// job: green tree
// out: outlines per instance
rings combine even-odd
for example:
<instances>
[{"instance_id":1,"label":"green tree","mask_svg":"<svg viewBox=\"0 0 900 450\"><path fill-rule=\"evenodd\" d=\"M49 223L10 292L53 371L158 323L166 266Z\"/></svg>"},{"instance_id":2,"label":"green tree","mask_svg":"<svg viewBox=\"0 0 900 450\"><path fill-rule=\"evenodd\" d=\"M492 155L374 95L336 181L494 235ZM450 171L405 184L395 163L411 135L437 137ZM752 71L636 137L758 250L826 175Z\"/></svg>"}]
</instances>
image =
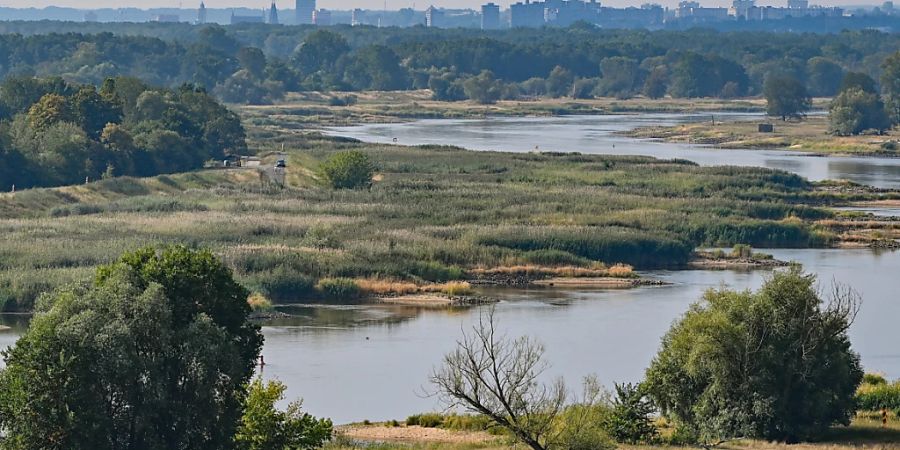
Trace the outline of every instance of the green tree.
<instances>
[{"instance_id":1,"label":"green tree","mask_svg":"<svg viewBox=\"0 0 900 450\"><path fill-rule=\"evenodd\" d=\"M73 122L75 118L70 106L66 97L56 94L46 94L36 103L29 108L28 113L28 120L31 127L35 130L43 130L58 122Z\"/></svg>"},{"instance_id":2,"label":"green tree","mask_svg":"<svg viewBox=\"0 0 900 450\"><path fill-rule=\"evenodd\" d=\"M649 98L656 99L664 97L668 88L668 71L665 66L655 66L652 70L645 81L643 88L643 94Z\"/></svg>"},{"instance_id":3,"label":"green tree","mask_svg":"<svg viewBox=\"0 0 900 450\"><path fill-rule=\"evenodd\" d=\"M296 69L305 76L321 70L330 70L339 59L350 51L350 47L345 38L339 34L326 30L317 30L307 36L295 51L291 59Z\"/></svg>"},{"instance_id":4,"label":"green tree","mask_svg":"<svg viewBox=\"0 0 900 450\"><path fill-rule=\"evenodd\" d=\"M603 427L610 436L618 442L628 444L653 443L658 437L658 431L656 426L653 422L653 418L656 408L647 396L645 390L640 385L626 384L615 384L616 397L614 398L610 412L603 420Z\"/></svg>"},{"instance_id":5,"label":"green tree","mask_svg":"<svg viewBox=\"0 0 900 450\"><path fill-rule=\"evenodd\" d=\"M811 109L811 99L804 85L798 79L787 76L771 76L765 80L763 92L767 102L767 115L780 117L785 121L789 118L801 118L805 117L805 113Z\"/></svg>"},{"instance_id":6,"label":"green tree","mask_svg":"<svg viewBox=\"0 0 900 450\"><path fill-rule=\"evenodd\" d=\"M675 421L682 433L707 443L735 437L749 437L792 442L822 435L833 423L848 424L854 411L854 393L863 376L858 356L851 348L847 331L858 309L858 298L851 291L836 287L829 302L822 301L815 287L815 278L796 269L774 274L758 292L710 291L681 318L663 338L661 349L647 370L646 386L651 397L667 417Z\"/></svg>"},{"instance_id":7,"label":"green tree","mask_svg":"<svg viewBox=\"0 0 900 450\"><path fill-rule=\"evenodd\" d=\"M617 56L603 59L600 64L600 71L603 74L597 89L601 96L612 96L621 98L625 98L633 95L640 85L639 83L641 78L640 69L637 61L631 58Z\"/></svg>"},{"instance_id":8,"label":"green tree","mask_svg":"<svg viewBox=\"0 0 900 450\"><path fill-rule=\"evenodd\" d=\"M70 101L73 117L76 123L93 139L97 139L108 123L121 123L123 115L121 107L109 99L105 98L99 94L93 86L83 86L71 97Z\"/></svg>"},{"instance_id":9,"label":"green tree","mask_svg":"<svg viewBox=\"0 0 900 450\"><path fill-rule=\"evenodd\" d=\"M480 104L493 104L500 99L502 91L502 84L494 78L493 72L487 71L483 71L477 76L468 78L463 84L463 87L466 97Z\"/></svg>"},{"instance_id":10,"label":"green tree","mask_svg":"<svg viewBox=\"0 0 900 450\"><path fill-rule=\"evenodd\" d=\"M882 65L882 71L881 82L883 94L885 99L890 116L890 119L893 124L900 124L900 50L885 59Z\"/></svg>"},{"instance_id":11,"label":"green tree","mask_svg":"<svg viewBox=\"0 0 900 450\"><path fill-rule=\"evenodd\" d=\"M43 299L29 329L11 349L2 353L7 366L0 374L0 429L5 436L4 449L219 449L231 447L242 408L246 384L250 381L263 339L257 326L248 323L247 292L232 277L231 272L208 251L169 246L161 250L146 248L124 255L118 262L99 268L92 284L62 288Z\"/></svg>"},{"instance_id":12,"label":"green tree","mask_svg":"<svg viewBox=\"0 0 900 450\"><path fill-rule=\"evenodd\" d=\"M331 421L327 419L318 419L301 411L301 402L291 402L285 411L281 411L276 408L276 403L284 399L285 385L275 380L264 384L260 379L256 379L249 385L242 416L235 437L236 448L240 450L300 450L320 448L332 437L333 429Z\"/></svg>"},{"instance_id":13,"label":"green tree","mask_svg":"<svg viewBox=\"0 0 900 450\"><path fill-rule=\"evenodd\" d=\"M266 57L260 49L253 47L243 47L238 51L237 56L238 61L241 67L246 70L257 79L263 78L265 75L266 63Z\"/></svg>"},{"instance_id":14,"label":"green tree","mask_svg":"<svg viewBox=\"0 0 900 450\"><path fill-rule=\"evenodd\" d=\"M891 127L890 119L883 103L877 94L866 92L859 88L851 88L841 92L832 102L829 112L829 128L831 133L840 136L856 135L868 130L874 130L880 134Z\"/></svg>"},{"instance_id":15,"label":"green tree","mask_svg":"<svg viewBox=\"0 0 900 450\"><path fill-rule=\"evenodd\" d=\"M878 94L875 80L865 73L857 72L847 72L841 82L839 92L841 92L855 88L867 93L874 94Z\"/></svg>"},{"instance_id":16,"label":"green tree","mask_svg":"<svg viewBox=\"0 0 900 450\"><path fill-rule=\"evenodd\" d=\"M834 95L838 92L844 73L843 68L838 64L832 60L824 57L813 57L808 60L806 68L807 78L807 84L811 95L816 96L830 96Z\"/></svg>"},{"instance_id":17,"label":"green tree","mask_svg":"<svg viewBox=\"0 0 900 450\"><path fill-rule=\"evenodd\" d=\"M570 95L574 80L574 76L570 71L560 66L556 66L550 73L546 80L545 86L547 94L553 97L564 97Z\"/></svg>"},{"instance_id":18,"label":"green tree","mask_svg":"<svg viewBox=\"0 0 900 450\"><path fill-rule=\"evenodd\" d=\"M329 158L321 165L320 170L326 181L335 189L353 189L371 186L374 168L368 156L364 153L360 151L345 151L336 153Z\"/></svg>"}]
</instances>

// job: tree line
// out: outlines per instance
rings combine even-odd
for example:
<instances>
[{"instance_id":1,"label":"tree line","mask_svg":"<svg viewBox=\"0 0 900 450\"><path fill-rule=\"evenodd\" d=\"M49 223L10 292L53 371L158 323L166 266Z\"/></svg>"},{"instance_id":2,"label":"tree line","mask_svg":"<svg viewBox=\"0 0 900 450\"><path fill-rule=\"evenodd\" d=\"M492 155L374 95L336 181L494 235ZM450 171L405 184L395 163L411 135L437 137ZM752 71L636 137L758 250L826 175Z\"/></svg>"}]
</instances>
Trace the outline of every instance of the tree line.
<instances>
[{"instance_id":1,"label":"tree line","mask_svg":"<svg viewBox=\"0 0 900 450\"><path fill-rule=\"evenodd\" d=\"M50 24L28 25L29 35L0 34L0 75L62 76L69 81L99 85L109 76L135 76L155 85L176 87L189 81L227 101L238 103L267 103L280 99L284 92L314 90L326 91L416 89L433 88L437 99L451 100L473 96L477 101L535 96L619 96L732 97L761 94L767 77L788 76L801 80L813 96L835 96L845 72L860 72L880 80L882 60L900 49L900 36L867 30L827 34L744 32L721 32L705 29L678 31L606 30L580 23L564 29L520 29L492 32L414 28L331 27L327 30L304 27L158 25L153 27L118 25L79 26L82 33L55 33Z\"/></svg>"},{"instance_id":2,"label":"tree line","mask_svg":"<svg viewBox=\"0 0 900 450\"><path fill-rule=\"evenodd\" d=\"M198 86L186 84L176 89L154 88L135 78L119 77L105 79L99 88L91 84L70 83L61 78L9 77L0 84L0 189L6 191L15 188L65 185L114 176L146 176L187 171L201 167L208 160L246 151L245 134L239 118Z\"/></svg>"}]
</instances>

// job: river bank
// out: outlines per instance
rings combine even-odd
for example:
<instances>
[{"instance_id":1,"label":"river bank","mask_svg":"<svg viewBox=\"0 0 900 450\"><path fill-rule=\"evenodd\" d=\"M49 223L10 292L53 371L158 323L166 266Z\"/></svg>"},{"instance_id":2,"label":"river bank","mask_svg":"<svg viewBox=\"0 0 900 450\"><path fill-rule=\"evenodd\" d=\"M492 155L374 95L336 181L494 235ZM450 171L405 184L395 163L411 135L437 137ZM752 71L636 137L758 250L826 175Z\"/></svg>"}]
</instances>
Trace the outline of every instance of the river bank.
<instances>
[{"instance_id":1,"label":"river bank","mask_svg":"<svg viewBox=\"0 0 900 450\"><path fill-rule=\"evenodd\" d=\"M239 106L242 115L258 125L264 125L276 122L280 124L288 123L297 128L317 129L323 127L402 122L421 119L478 119L488 117L542 117L576 115L634 114L643 113L683 113L688 114L709 113L713 115L724 112L733 113L761 113L765 111L765 100L756 98L740 99L657 99L637 98L627 99L605 98L583 99L559 98L540 98L517 100L501 100L494 104L484 105L469 101L448 102L432 100L430 90L413 91L305 93L292 93L283 101L275 105L255 106ZM334 106L332 98L356 98L355 103L343 106Z\"/></svg>"},{"instance_id":2,"label":"river bank","mask_svg":"<svg viewBox=\"0 0 900 450\"><path fill-rule=\"evenodd\" d=\"M835 136L828 133L828 116L815 115L800 121L781 121L762 118L756 121L742 121L732 122L725 120L701 122L671 126L648 126L622 132L623 136L639 139L650 139L673 143L683 143L710 146L723 149L773 149L805 153L814 156L828 155L833 156L861 156L896 157L900 156L900 132L891 131L883 135ZM760 132L758 126L762 123L771 124L774 128L773 132Z\"/></svg>"}]
</instances>

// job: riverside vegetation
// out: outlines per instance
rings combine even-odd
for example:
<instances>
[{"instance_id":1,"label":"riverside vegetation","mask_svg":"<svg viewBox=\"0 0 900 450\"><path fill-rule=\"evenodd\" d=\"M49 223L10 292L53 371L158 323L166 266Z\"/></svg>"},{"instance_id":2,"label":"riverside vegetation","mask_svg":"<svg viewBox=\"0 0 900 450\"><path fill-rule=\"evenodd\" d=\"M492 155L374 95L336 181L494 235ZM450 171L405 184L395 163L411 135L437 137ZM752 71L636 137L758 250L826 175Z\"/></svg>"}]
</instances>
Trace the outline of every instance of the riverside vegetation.
<instances>
[{"instance_id":1,"label":"riverside vegetation","mask_svg":"<svg viewBox=\"0 0 900 450\"><path fill-rule=\"evenodd\" d=\"M593 269L593 275L634 276L627 270L607 270L620 262L638 269L685 266L697 246L820 247L834 244L841 235L815 222L832 218L833 213L819 206L890 197L895 195L812 183L789 173L757 168L701 167L686 161L665 161L644 157L619 157L570 154L520 154L468 151L451 147L408 147L368 144L297 131L277 116L263 120L251 115L247 120L250 150L261 155L266 166L286 157L288 163L284 189L269 181L264 172L253 168L215 169L140 179L124 177L67 187L0 194L2 271L0 275L0 302L6 311L29 310L40 293L67 282L88 277L95 266L110 262L124 251L140 246L174 242L207 246L220 255L244 285L276 302L358 297L361 280L400 280L422 285L469 279L475 270L520 266ZM370 189L334 189L326 184L319 169L328 158L343 151L363 151L378 172ZM287 157L269 151L284 144Z\"/></svg>"}]
</instances>

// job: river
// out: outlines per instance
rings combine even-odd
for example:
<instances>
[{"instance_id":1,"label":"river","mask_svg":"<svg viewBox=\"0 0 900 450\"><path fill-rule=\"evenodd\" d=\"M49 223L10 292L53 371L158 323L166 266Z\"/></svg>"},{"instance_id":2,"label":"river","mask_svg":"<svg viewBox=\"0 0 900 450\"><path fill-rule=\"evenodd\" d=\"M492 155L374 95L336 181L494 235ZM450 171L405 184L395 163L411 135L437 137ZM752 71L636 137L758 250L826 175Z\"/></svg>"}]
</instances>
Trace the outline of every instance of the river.
<instances>
[{"instance_id":1,"label":"river","mask_svg":"<svg viewBox=\"0 0 900 450\"><path fill-rule=\"evenodd\" d=\"M385 143L396 142L402 145L438 144L453 145L469 149L526 152L536 150L577 152L597 154L646 155L664 159L680 158L690 160L702 165L733 165L767 167L793 172L812 180L843 179L883 188L900 188L900 158L870 157L822 157L799 152L790 152L778 150L726 150L705 146L632 139L616 133L644 126L666 126L710 120L762 120L762 114L730 113L702 114L647 114L574 116L523 118L495 118L464 120L433 119L389 124L370 124L348 127L330 128L327 133L359 139L363 141Z\"/></svg>"},{"instance_id":2,"label":"river","mask_svg":"<svg viewBox=\"0 0 900 450\"><path fill-rule=\"evenodd\" d=\"M441 408L436 399L429 396L428 375L444 353L452 349L463 328L475 321L484 308L433 310L394 306L298 306L287 309L297 317L263 327L266 341L263 351L267 364L261 375L286 382L290 398L303 397L305 410L341 423L365 420L401 419L410 414ZM496 307L499 323L511 336L529 334L546 345L546 358L551 364L550 375L563 375L572 386L585 376L595 374L605 383L640 380L667 329L705 290L725 286L736 289L758 288L770 271L691 270L649 272L644 275L668 281L672 285L612 291L496 290L487 292L503 300ZM639 142L615 136L611 132L641 123L691 120L688 116L648 115L529 119L493 119L486 121L424 121L386 126L370 125L343 130L339 133L372 141L389 141L396 137L404 144L442 142L478 149L526 151L537 145L543 150L569 150L598 153L646 154L669 158L689 158L708 165L718 162L786 168L812 178L846 178L879 186L900 187L900 172L893 160L878 158L818 158L763 151L725 151L693 146ZM854 287L863 298L862 309L850 331L852 342L867 370L881 372L890 378L900 378L900 327L896 326L900 313L895 275L900 273L900 252L864 250L809 249L805 250L763 250L779 259L801 262L807 271L817 274L825 292L833 280ZM0 324L13 327L0 333L0 349L12 344L26 324L22 316L0 316ZM877 209L879 215L900 215L900 210Z\"/></svg>"}]
</instances>

